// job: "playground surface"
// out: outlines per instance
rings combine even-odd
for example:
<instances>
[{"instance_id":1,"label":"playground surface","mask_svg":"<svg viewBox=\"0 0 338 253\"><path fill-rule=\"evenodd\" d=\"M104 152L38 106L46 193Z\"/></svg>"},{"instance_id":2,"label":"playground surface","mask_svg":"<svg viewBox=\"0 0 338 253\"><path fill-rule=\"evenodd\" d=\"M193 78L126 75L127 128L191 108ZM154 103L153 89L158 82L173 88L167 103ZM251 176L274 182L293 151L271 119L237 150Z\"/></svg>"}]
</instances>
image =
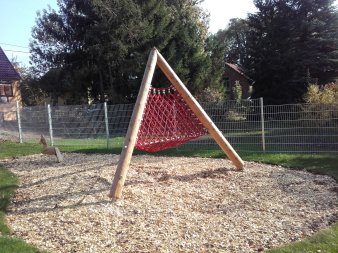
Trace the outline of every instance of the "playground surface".
<instances>
[{"instance_id":1,"label":"playground surface","mask_svg":"<svg viewBox=\"0 0 338 253\"><path fill-rule=\"evenodd\" d=\"M119 155L88 155L72 153L65 153L63 163L57 163L55 157L38 155L2 160L2 164L20 177L21 184L12 201L6 217L13 234L38 247L53 252L249 252L256 252L307 237L336 221L338 217L338 184L329 176L315 175L307 172L251 162L246 162L244 171L239 172L235 170L230 161L222 159L148 156L144 155L134 156L127 177L121 200L112 201L107 197Z\"/></svg>"}]
</instances>

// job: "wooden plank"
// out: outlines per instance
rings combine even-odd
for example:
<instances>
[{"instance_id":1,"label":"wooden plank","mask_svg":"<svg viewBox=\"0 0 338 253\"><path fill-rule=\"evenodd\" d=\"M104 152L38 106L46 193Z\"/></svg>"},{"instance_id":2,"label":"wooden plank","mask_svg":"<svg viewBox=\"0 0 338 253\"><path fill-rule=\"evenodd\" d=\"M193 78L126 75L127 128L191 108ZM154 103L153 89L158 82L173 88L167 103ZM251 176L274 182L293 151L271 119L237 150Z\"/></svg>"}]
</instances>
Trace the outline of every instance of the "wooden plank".
<instances>
[{"instance_id":1,"label":"wooden plank","mask_svg":"<svg viewBox=\"0 0 338 253\"><path fill-rule=\"evenodd\" d=\"M196 115L204 126L206 127L210 134L225 153L233 163L238 170L243 169L244 163L242 160L233 148L210 118L185 86L160 53L157 50L157 64L159 67L170 81L180 94L190 108Z\"/></svg>"},{"instance_id":2,"label":"wooden plank","mask_svg":"<svg viewBox=\"0 0 338 253\"><path fill-rule=\"evenodd\" d=\"M122 193L122 189L125 181L133 151L135 146L138 132L141 124L143 112L147 101L148 94L155 69L157 60L157 51L154 47L150 53L145 71L139 92L135 106L132 115L128 128L127 133L120 157L115 174L109 197L116 199L121 198Z\"/></svg>"}]
</instances>

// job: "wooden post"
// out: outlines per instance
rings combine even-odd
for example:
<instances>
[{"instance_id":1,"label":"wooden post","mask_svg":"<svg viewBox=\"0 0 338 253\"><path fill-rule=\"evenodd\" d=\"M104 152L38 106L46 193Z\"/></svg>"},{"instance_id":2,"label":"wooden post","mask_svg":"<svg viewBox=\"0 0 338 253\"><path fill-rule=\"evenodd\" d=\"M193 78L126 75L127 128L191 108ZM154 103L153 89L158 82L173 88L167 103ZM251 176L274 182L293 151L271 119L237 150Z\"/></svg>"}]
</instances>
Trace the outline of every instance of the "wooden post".
<instances>
[{"instance_id":1,"label":"wooden post","mask_svg":"<svg viewBox=\"0 0 338 253\"><path fill-rule=\"evenodd\" d=\"M157 51L154 47L150 53L145 71L139 92L135 106L132 115L128 128L127 134L125 140L115 174L112 187L110 192L109 197L116 199L120 198L122 194L122 190L126 177L133 151L136 141L137 136L140 126L144 109L147 101L148 93L150 88L153 75L155 70L157 59Z\"/></svg>"},{"instance_id":2,"label":"wooden post","mask_svg":"<svg viewBox=\"0 0 338 253\"><path fill-rule=\"evenodd\" d=\"M160 53L156 49L157 53L157 64L159 67L170 81L180 94L190 108L196 115L201 122L207 129L210 134L221 148L226 154L233 163L238 170L243 169L244 164L242 160L236 152L225 138L217 127L192 95L166 61Z\"/></svg>"}]
</instances>

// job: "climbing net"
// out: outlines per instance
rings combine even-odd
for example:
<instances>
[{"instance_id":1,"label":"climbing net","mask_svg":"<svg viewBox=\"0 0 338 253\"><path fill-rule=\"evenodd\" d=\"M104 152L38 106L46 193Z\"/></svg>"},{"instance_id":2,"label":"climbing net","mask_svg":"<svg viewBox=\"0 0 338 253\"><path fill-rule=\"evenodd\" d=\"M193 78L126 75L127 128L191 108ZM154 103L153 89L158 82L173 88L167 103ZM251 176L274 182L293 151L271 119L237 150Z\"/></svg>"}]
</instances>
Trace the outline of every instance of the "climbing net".
<instances>
[{"instance_id":1,"label":"climbing net","mask_svg":"<svg viewBox=\"0 0 338 253\"><path fill-rule=\"evenodd\" d=\"M183 99L173 86L169 88L151 88L148 95L147 102L138 134L135 147L140 150L151 152L155 152L183 144L190 140L194 139L206 134L207 130L187 105Z\"/></svg>"}]
</instances>

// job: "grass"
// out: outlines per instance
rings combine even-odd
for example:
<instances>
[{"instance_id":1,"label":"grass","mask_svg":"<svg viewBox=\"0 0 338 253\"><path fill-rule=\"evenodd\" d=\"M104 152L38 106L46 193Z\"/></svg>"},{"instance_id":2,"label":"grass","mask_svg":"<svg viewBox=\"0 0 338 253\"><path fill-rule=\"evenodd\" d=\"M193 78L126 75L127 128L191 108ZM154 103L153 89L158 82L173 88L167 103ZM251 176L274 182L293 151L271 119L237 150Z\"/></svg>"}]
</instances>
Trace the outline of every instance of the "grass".
<instances>
[{"instance_id":1,"label":"grass","mask_svg":"<svg viewBox=\"0 0 338 253\"><path fill-rule=\"evenodd\" d=\"M28 244L24 241L20 239L14 238L10 236L10 230L5 221L5 217L6 209L10 202L10 200L18 186L18 180L17 176L8 170L4 169L0 164L0 253L35 253L43 252L32 246ZM22 150L17 153L22 154ZM11 143L8 145L12 147Z\"/></svg>"},{"instance_id":2,"label":"grass","mask_svg":"<svg viewBox=\"0 0 338 253\"><path fill-rule=\"evenodd\" d=\"M305 169L314 173L329 175L338 180L338 159L337 155L323 154L310 155L306 154L279 154L244 152L238 152L243 160L260 162L284 166L293 169ZM4 221L5 212L11 197L18 185L18 179L14 174L4 169L0 167L0 231L2 235L0 238L0 251L5 253L10 252L42 252L21 240L13 238L9 236L10 232ZM338 223L326 229L321 231L314 236L306 240L289 244L278 248L265 251L269 253L337 253L338 231ZM122 143L122 138L115 138L110 144L109 151L101 140L94 141L86 140L88 144L85 144L79 140L70 141L65 145L60 147L61 151L92 153L113 153L120 154ZM33 143L19 144L11 142L2 142L0 145L0 159L40 153L41 146ZM154 155L181 156L192 156L211 157L216 158L225 157L223 152L218 149L201 150L185 148L173 148L168 150L156 153ZM142 154L145 152L135 151L135 154Z\"/></svg>"},{"instance_id":3,"label":"grass","mask_svg":"<svg viewBox=\"0 0 338 253\"><path fill-rule=\"evenodd\" d=\"M317 154L313 155L307 154L279 154L259 153L260 154L255 153L253 154L247 153L240 154L244 160L259 162L278 165L295 169L304 169L308 171L316 174L320 174L332 176L338 183L338 159L337 155L329 154Z\"/></svg>"},{"instance_id":4,"label":"grass","mask_svg":"<svg viewBox=\"0 0 338 253\"><path fill-rule=\"evenodd\" d=\"M4 221L5 213L6 209L10 202L10 199L18 186L18 179L15 174L1 167L0 168L0 233L3 235L7 235L11 232L10 231L8 227L5 223Z\"/></svg>"},{"instance_id":5,"label":"grass","mask_svg":"<svg viewBox=\"0 0 338 253\"><path fill-rule=\"evenodd\" d=\"M295 242L288 245L269 250L265 251L267 253L334 253L338 252L338 222L336 224L327 229L323 230L319 232L315 235L308 239L299 242Z\"/></svg>"},{"instance_id":6,"label":"grass","mask_svg":"<svg viewBox=\"0 0 338 253\"><path fill-rule=\"evenodd\" d=\"M3 253L45 253L48 251L43 251L36 248L28 244L24 241L23 240L7 236L0 236L0 252Z\"/></svg>"},{"instance_id":7,"label":"grass","mask_svg":"<svg viewBox=\"0 0 338 253\"><path fill-rule=\"evenodd\" d=\"M14 142L8 141L2 141L4 142L0 142L0 159L2 159L20 156L30 155L38 153L41 151L41 145L40 145L36 143L27 143L19 144Z\"/></svg>"},{"instance_id":8,"label":"grass","mask_svg":"<svg viewBox=\"0 0 338 253\"><path fill-rule=\"evenodd\" d=\"M338 183L338 159L337 155L323 154L314 155L302 154L242 154L242 159L253 161L266 163L284 166L293 169L304 169L313 173L332 176ZM266 251L268 253L338 253L338 221L336 224L326 229L321 231L308 239L297 242Z\"/></svg>"}]
</instances>

